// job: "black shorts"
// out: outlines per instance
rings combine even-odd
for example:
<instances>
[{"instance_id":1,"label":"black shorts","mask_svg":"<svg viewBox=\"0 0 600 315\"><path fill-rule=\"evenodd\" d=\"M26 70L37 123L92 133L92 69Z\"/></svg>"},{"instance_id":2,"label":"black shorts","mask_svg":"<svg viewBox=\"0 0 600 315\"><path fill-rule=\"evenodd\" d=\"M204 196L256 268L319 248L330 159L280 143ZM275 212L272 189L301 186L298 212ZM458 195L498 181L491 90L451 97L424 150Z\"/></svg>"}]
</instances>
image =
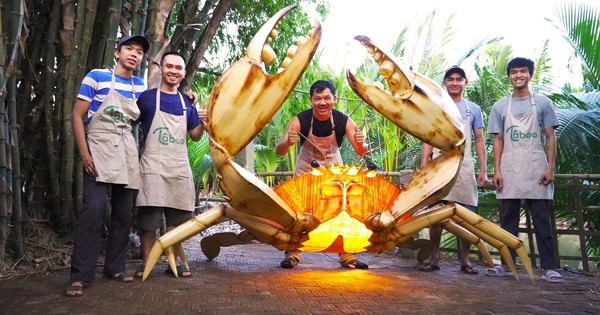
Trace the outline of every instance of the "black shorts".
<instances>
[{"instance_id":1,"label":"black shorts","mask_svg":"<svg viewBox=\"0 0 600 315\"><path fill-rule=\"evenodd\" d=\"M138 209L137 216L138 228L145 231L155 231L160 227L163 214L165 218L167 227L175 227L189 220L193 217L193 211L188 211L164 207L139 207Z\"/></svg>"}]
</instances>

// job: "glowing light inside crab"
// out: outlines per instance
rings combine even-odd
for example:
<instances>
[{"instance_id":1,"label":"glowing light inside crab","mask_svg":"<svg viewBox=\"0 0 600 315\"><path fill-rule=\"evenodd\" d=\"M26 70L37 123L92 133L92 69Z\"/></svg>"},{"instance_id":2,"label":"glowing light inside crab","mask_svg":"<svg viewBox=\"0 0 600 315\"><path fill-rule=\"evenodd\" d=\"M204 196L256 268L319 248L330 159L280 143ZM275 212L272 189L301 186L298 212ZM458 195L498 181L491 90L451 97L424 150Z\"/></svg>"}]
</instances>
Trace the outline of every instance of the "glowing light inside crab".
<instances>
[{"instance_id":1,"label":"glowing light inside crab","mask_svg":"<svg viewBox=\"0 0 600 315\"><path fill-rule=\"evenodd\" d=\"M309 252L364 252L370 244L369 239L373 232L366 227L363 221L372 214L378 212L384 212L396 198L401 191L398 187L380 177L370 177L373 171L368 169L360 170L354 166L344 166L336 165L328 168L318 167L310 173L295 177L273 189L296 213L311 214L321 222L317 228L308 233L309 240L302 242L301 250Z\"/></svg>"}]
</instances>

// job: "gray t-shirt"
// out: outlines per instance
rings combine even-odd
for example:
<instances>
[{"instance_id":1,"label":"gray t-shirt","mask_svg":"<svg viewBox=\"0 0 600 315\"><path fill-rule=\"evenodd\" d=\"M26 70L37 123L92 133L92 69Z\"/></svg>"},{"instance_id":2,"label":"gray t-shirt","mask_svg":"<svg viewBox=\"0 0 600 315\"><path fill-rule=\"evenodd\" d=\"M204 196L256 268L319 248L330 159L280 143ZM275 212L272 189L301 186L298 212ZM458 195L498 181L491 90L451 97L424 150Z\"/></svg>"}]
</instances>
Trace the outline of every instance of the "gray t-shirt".
<instances>
[{"instance_id":1,"label":"gray t-shirt","mask_svg":"<svg viewBox=\"0 0 600 315\"><path fill-rule=\"evenodd\" d=\"M549 127L558 127L559 123L552 101L544 95L535 94L535 98L538 120L542 130ZM499 100L493 106L489 118L487 133L494 134L503 133L504 126L504 122L507 112L509 95ZM512 114L515 115L523 114L531 111L531 102L529 96L525 98L512 98Z\"/></svg>"}]
</instances>

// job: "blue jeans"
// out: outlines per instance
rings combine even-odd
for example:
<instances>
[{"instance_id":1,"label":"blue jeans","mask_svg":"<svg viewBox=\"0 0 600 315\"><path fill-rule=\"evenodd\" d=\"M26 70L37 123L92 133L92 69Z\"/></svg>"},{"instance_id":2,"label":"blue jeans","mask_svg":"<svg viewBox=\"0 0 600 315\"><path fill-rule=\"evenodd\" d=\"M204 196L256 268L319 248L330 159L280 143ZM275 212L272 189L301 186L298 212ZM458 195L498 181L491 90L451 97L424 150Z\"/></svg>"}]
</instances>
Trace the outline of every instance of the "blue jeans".
<instances>
[{"instance_id":1,"label":"blue jeans","mask_svg":"<svg viewBox=\"0 0 600 315\"><path fill-rule=\"evenodd\" d=\"M93 282L95 275L95 269L101 246L101 238L103 223L103 218L106 210L108 193L111 192L111 215L106 246L105 261L103 273L108 276L125 272L125 263L129 242L129 234L132 217L132 210L135 190L126 188L122 185L97 182L94 177L84 173L83 201L82 210L79 216L76 228L70 273L70 280L75 281Z\"/></svg>"},{"instance_id":2,"label":"blue jeans","mask_svg":"<svg viewBox=\"0 0 600 315\"><path fill-rule=\"evenodd\" d=\"M540 264L542 269L555 269L555 264L554 259L556 254L554 253L553 246L554 237L553 236L553 230L550 219L550 200L538 199L524 199L529 209L532 218L537 246L540 257ZM521 199L501 199L500 217L501 227L515 236L518 236L518 232L520 217ZM516 254L511 248L510 252L514 262Z\"/></svg>"}]
</instances>

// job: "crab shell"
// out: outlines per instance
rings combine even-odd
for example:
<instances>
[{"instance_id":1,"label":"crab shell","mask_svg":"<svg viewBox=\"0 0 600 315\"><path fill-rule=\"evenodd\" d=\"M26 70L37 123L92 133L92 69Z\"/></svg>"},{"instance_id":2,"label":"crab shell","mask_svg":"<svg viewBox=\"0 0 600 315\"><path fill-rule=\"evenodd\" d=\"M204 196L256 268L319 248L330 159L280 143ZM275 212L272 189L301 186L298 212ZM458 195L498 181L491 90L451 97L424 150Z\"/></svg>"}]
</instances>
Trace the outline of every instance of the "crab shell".
<instances>
[{"instance_id":1,"label":"crab shell","mask_svg":"<svg viewBox=\"0 0 600 315\"><path fill-rule=\"evenodd\" d=\"M391 89L391 95L371 85L361 83L351 73L347 73L350 86L363 100L399 127L423 141L443 150L442 154L414 175L407 187L400 189L371 171L340 165L329 167L318 176L308 173L294 178L273 189L234 161L234 156L244 147L265 127L282 105L312 59L321 38L321 28L318 20L307 39L298 40L298 48L289 50L278 75L266 74L264 65L275 59L267 44L280 20L293 6L283 9L266 22L249 44L246 55L223 73L212 90L209 108L209 131L211 151L220 182L220 187L229 203L212 208L170 231L157 240L149 256L144 272L144 281L163 252L167 253L172 269L177 276L173 247L181 242L220 222L229 219L238 223L247 230L238 236L214 239L205 251L204 243L212 237L203 238L202 248L209 259L218 256L219 247L245 243L252 239L272 245L281 250L293 250L335 252L365 251L378 252L389 250L421 229L435 223L445 222L446 228L475 243L491 264L491 257L482 244L481 238L502 250L504 260L511 259L506 246L516 248L520 258L524 261L522 243L507 232L459 205L444 206L424 215L416 214L418 210L444 197L452 186L462 161L465 143L460 115L449 96L436 84L427 78L401 66L392 56L383 52L365 36L356 37L372 53ZM313 244L316 238L314 233L335 220L340 220L363 230L355 235L344 229L324 238L323 244ZM362 241L360 248L348 248L345 241L353 238ZM449 222L451 216L461 223ZM183 250L179 246L179 256L183 258Z\"/></svg>"}]
</instances>

